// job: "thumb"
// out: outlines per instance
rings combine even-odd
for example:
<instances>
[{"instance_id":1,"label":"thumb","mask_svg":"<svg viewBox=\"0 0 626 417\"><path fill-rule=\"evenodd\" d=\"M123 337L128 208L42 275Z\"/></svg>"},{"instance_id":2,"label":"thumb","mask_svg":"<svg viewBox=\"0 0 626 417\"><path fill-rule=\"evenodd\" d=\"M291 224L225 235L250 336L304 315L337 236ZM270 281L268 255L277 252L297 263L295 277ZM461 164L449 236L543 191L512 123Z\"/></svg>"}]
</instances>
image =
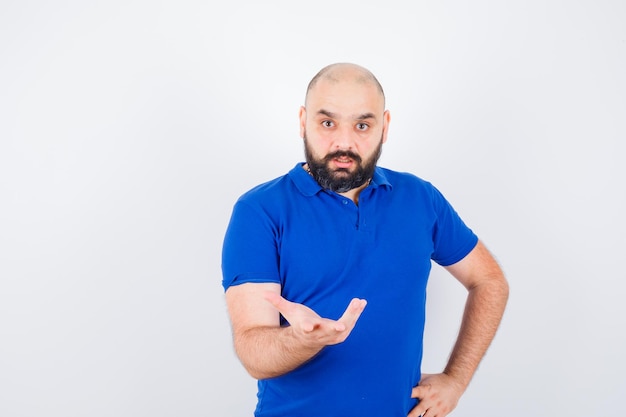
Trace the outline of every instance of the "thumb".
<instances>
[{"instance_id":1,"label":"thumb","mask_svg":"<svg viewBox=\"0 0 626 417\"><path fill-rule=\"evenodd\" d=\"M264 292L263 297L275 307L280 310L280 308L279 308L283 301L287 301L284 298L277 293L269 291L265 291L267 292Z\"/></svg>"}]
</instances>

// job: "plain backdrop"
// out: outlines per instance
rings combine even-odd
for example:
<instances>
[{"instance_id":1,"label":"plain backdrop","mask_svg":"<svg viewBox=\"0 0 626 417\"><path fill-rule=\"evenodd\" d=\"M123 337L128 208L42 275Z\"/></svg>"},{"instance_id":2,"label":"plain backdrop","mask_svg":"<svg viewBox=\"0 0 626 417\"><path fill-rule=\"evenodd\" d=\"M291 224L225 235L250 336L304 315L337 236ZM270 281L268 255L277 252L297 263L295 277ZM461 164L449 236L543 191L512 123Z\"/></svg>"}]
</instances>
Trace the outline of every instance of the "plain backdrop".
<instances>
[{"instance_id":1,"label":"plain backdrop","mask_svg":"<svg viewBox=\"0 0 626 417\"><path fill-rule=\"evenodd\" d=\"M374 71L385 89L392 122L380 165L413 173L436 184L497 257L511 282L511 298L499 333L453 416L621 416L625 414L626 370L626 275L624 271L626 191L626 3L621 0L437 1L150 1L4 1L0 5L0 416L5 417L252 416L257 387L234 356L221 283L221 243L232 206L239 195L256 184L282 175L303 158L297 115L309 80L321 67L340 60L358 63ZM458 329L466 291L436 265L429 286L424 372L442 370Z\"/></svg>"}]
</instances>

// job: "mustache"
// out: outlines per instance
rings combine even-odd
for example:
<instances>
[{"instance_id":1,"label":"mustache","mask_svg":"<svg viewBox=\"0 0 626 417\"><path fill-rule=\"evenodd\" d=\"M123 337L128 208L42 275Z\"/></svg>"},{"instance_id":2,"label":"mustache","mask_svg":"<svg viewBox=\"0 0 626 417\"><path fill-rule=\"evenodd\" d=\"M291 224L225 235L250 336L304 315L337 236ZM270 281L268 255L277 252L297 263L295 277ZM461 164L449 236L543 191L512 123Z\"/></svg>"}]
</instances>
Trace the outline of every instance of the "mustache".
<instances>
[{"instance_id":1,"label":"mustache","mask_svg":"<svg viewBox=\"0 0 626 417\"><path fill-rule=\"evenodd\" d=\"M324 162L328 162L331 160L336 158L347 157L352 159L359 163L361 163L361 157L355 153L351 151L347 150L339 150L326 155L324 158Z\"/></svg>"}]
</instances>

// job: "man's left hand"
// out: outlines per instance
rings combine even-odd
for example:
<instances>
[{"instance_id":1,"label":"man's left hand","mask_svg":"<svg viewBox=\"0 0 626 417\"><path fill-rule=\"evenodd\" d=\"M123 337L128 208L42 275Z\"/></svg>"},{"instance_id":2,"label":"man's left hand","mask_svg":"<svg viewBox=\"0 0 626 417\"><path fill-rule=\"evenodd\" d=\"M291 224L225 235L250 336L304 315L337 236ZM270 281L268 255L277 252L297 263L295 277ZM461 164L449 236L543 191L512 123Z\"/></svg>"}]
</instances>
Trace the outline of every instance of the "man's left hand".
<instances>
[{"instance_id":1,"label":"man's left hand","mask_svg":"<svg viewBox=\"0 0 626 417\"><path fill-rule=\"evenodd\" d=\"M422 378L418 386L413 388L411 397L419 399L418 405L409 413L408 417L443 417L449 414L456 406L464 390L462 386L450 376L444 373L438 374L422 374Z\"/></svg>"}]
</instances>

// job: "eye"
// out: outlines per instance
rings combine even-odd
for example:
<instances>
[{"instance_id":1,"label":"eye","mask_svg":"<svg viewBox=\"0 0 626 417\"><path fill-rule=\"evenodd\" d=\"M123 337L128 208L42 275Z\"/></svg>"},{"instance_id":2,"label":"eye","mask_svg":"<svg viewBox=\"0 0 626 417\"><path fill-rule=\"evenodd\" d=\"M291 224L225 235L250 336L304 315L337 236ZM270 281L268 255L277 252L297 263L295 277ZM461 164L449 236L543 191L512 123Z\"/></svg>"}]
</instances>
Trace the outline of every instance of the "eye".
<instances>
[{"instance_id":1,"label":"eye","mask_svg":"<svg viewBox=\"0 0 626 417\"><path fill-rule=\"evenodd\" d=\"M357 130L364 131L368 129L369 127L369 125L365 123L358 123L356 126Z\"/></svg>"},{"instance_id":2,"label":"eye","mask_svg":"<svg viewBox=\"0 0 626 417\"><path fill-rule=\"evenodd\" d=\"M334 123L330 120L324 120L322 123L323 126L326 127L333 127L334 125Z\"/></svg>"}]
</instances>

